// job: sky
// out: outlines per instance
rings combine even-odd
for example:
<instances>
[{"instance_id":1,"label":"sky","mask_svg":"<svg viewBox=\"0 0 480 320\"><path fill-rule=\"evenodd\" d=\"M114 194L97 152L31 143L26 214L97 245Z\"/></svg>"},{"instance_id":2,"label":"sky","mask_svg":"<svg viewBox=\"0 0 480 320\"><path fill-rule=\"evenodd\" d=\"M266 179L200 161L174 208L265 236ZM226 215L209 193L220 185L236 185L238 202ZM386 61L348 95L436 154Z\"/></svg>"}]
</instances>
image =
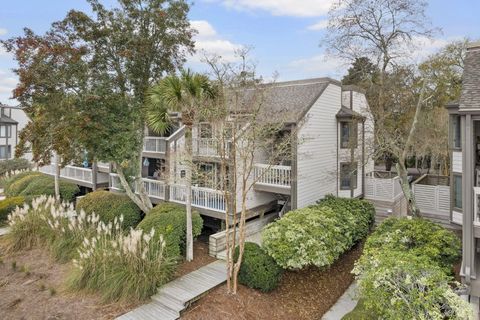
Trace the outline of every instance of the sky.
<instances>
[{"instance_id":1,"label":"sky","mask_svg":"<svg viewBox=\"0 0 480 320\"><path fill-rule=\"evenodd\" d=\"M198 30L198 34L195 38L197 50L220 54L225 60L235 60L234 50L242 46L252 46L252 58L256 64L258 73L268 79L277 73L279 81L328 76L339 79L345 74L348 66L336 59L325 55L325 48L321 46L322 38L325 34L326 15L333 0L195 0L189 14L192 26ZM21 35L25 26L40 34L48 30L52 22L62 19L71 8L90 12L86 0L0 0L0 39ZM418 59L428 56L441 48L450 41L466 37L473 39L480 39L479 0L430 0L427 12L433 26L441 28L442 32L432 41L421 40L421 49L415 53ZM10 100L11 90L15 87L17 80L11 69L16 66L15 61L0 47L0 102L12 105L16 104L15 100ZM206 70L198 54L188 58L188 66L199 72ZM101 0L108 7L115 6L116 0Z\"/></svg>"}]
</instances>

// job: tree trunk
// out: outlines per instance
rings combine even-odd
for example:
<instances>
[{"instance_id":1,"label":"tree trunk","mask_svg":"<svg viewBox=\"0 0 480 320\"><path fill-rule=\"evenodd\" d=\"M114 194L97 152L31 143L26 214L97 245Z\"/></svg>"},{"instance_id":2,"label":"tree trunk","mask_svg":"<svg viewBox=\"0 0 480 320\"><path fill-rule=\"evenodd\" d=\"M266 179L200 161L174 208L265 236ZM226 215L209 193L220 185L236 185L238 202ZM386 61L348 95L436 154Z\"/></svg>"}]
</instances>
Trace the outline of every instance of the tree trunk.
<instances>
[{"instance_id":1,"label":"tree trunk","mask_svg":"<svg viewBox=\"0 0 480 320\"><path fill-rule=\"evenodd\" d=\"M152 206L150 200L148 203L144 203L135 193L131 188L128 182L125 177L123 170L119 165L115 163L116 170L120 180L120 182L126 193L129 198L146 214L151 210L153 206Z\"/></svg>"},{"instance_id":2,"label":"tree trunk","mask_svg":"<svg viewBox=\"0 0 480 320\"><path fill-rule=\"evenodd\" d=\"M55 196L58 201L60 198L60 175L60 160L58 155L55 155L55 171L54 182Z\"/></svg>"},{"instance_id":3,"label":"tree trunk","mask_svg":"<svg viewBox=\"0 0 480 320\"><path fill-rule=\"evenodd\" d=\"M192 171L193 159L192 152L193 148L192 131L192 125L186 125L185 137L186 153L186 170L185 174L186 180L186 240L186 261L193 261L193 242L192 219Z\"/></svg>"}]
</instances>

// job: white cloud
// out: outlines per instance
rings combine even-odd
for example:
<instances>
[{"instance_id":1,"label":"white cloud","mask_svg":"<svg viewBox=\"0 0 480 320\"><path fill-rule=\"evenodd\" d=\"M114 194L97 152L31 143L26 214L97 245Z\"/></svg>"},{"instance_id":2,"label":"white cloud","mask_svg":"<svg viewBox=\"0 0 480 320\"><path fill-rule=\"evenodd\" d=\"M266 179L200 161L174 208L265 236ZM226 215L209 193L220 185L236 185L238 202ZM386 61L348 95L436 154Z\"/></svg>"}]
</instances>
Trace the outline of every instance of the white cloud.
<instances>
[{"instance_id":1,"label":"white cloud","mask_svg":"<svg viewBox=\"0 0 480 320\"><path fill-rule=\"evenodd\" d=\"M307 27L308 30L317 31L325 29L328 27L328 20L322 20L315 24L311 25Z\"/></svg>"},{"instance_id":2,"label":"white cloud","mask_svg":"<svg viewBox=\"0 0 480 320\"><path fill-rule=\"evenodd\" d=\"M220 55L224 61L229 62L236 61L235 50L241 48L242 46L221 37L210 23L204 20L190 21L193 28L197 30L198 32L194 39L197 52L190 60L190 62L199 63L204 54L211 55Z\"/></svg>"},{"instance_id":3,"label":"white cloud","mask_svg":"<svg viewBox=\"0 0 480 320\"><path fill-rule=\"evenodd\" d=\"M206 0L210 2L220 2L227 7L237 10L248 10L246 11L260 10L265 11L277 16L313 17L325 15L329 10L334 0Z\"/></svg>"},{"instance_id":4,"label":"white cloud","mask_svg":"<svg viewBox=\"0 0 480 320\"><path fill-rule=\"evenodd\" d=\"M287 70L287 74L292 74L288 78L324 77L331 77L337 79L345 73L345 63L343 60L323 54L319 54L311 57L295 60L289 63ZM281 72L281 77L284 77L283 73Z\"/></svg>"},{"instance_id":5,"label":"white cloud","mask_svg":"<svg viewBox=\"0 0 480 320\"><path fill-rule=\"evenodd\" d=\"M12 93L12 91L15 87L17 83L17 79L15 75L11 72L0 69L0 102L7 103L9 103L9 99Z\"/></svg>"},{"instance_id":6,"label":"white cloud","mask_svg":"<svg viewBox=\"0 0 480 320\"><path fill-rule=\"evenodd\" d=\"M0 36L5 35L8 33L8 30L4 28L0 28Z\"/></svg>"}]
</instances>

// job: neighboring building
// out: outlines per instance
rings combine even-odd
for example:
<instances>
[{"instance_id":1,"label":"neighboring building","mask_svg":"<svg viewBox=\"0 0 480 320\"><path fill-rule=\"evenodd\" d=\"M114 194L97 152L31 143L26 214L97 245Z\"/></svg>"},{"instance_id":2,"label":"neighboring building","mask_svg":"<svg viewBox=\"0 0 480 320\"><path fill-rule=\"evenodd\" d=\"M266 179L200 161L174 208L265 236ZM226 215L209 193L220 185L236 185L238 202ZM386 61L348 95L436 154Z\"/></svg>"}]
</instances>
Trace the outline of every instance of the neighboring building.
<instances>
[{"instance_id":1,"label":"neighboring building","mask_svg":"<svg viewBox=\"0 0 480 320\"><path fill-rule=\"evenodd\" d=\"M460 101L447 106L450 116L449 136L450 140L451 157L450 196L451 200L450 209L452 222L462 226L462 236L463 250L461 272L462 279L469 287L469 293L471 297L480 297L480 248L479 244L480 232L480 128L480 43L474 43L468 47L465 62L463 78L463 86Z\"/></svg>"},{"instance_id":2,"label":"neighboring building","mask_svg":"<svg viewBox=\"0 0 480 320\"><path fill-rule=\"evenodd\" d=\"M368 156L373 137L373 122L369 113L364 91L354 86L343 87L338 81L327 78L320 78L277 83L266 85L262 105L267 114L284 114L285 132L295 132L295 138L291 144L291 158L282 159L272 165L271 160L266 164L269 155L255 154L255 168L252 177L255 184L248 194L247 208L250 218L280 208L285 211L310 205L330 194L346 197L363 197L365 193L367 173L373 171L374 163ZM185 129L178 117L174 117L176 125L162 137L148 130L144 139L142 175L146 189L154 203L165 201L184 203L186 198L185 175L182 156L185 138L184 133ZM193 145L194 161L207 179L197 182L192 189L192 206L205 216L221 220L225 219L226 204L223 191L219 190L220 165L219 140L216 136L215 123L201 123L193 128ZM62 171L62 177L72 180L79 179L78 183L88 187L96 185L91 168L81 168L69 166ZM110 173L110 189L117 191L122 190L118 177L115 173ZM96 176L102 176L102 184L108 171L108 164L100 164ZM55 172L52 166L41 170L50 174ZM81 181L86 178L88 185Z\"/></svg>"},{"instance_id":3,"label":"neighboring building","mask_svg":"<svg viewBox=\"0 0 480 320\"><path fill-rule=\"evenodd\" d=\"M15 148L18 143L18 135L21 130L25 127L29 120L26 114L21 108L17 107L8 106L0 103L0 160L6 160L14 158Z\"/></svg>"}]
</instances>

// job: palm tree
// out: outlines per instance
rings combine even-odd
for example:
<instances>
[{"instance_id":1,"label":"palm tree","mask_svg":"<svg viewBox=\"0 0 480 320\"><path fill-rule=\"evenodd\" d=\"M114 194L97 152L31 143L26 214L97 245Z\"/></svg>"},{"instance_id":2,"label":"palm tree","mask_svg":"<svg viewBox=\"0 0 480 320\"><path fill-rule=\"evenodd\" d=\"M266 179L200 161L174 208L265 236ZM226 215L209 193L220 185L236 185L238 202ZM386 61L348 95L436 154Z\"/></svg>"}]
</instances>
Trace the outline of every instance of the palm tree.
<instances>
[{"instance_id":1,"label":"palm tree","mask_svg":"<svg viewBox=\"0 0 480 320\"><path fill-rule=\"evenodd\" d=\"M194 73L189 70L182 70L179 76L175 75L167 76L149 90L146 101L146 120L147 124L152 130L162 134L166 132L170 125L170 121L169 112L180 112L183 125L185 125L185 161L187 164L185 172L186 188L186 214L187 226L186 260L190 262L193 258L192 210L191 208L192 160L193 141L192 138L192 128L200 115L210 104L217 96L217 91L215 87L205 75Z\"/></svg>"}]
</instances>

